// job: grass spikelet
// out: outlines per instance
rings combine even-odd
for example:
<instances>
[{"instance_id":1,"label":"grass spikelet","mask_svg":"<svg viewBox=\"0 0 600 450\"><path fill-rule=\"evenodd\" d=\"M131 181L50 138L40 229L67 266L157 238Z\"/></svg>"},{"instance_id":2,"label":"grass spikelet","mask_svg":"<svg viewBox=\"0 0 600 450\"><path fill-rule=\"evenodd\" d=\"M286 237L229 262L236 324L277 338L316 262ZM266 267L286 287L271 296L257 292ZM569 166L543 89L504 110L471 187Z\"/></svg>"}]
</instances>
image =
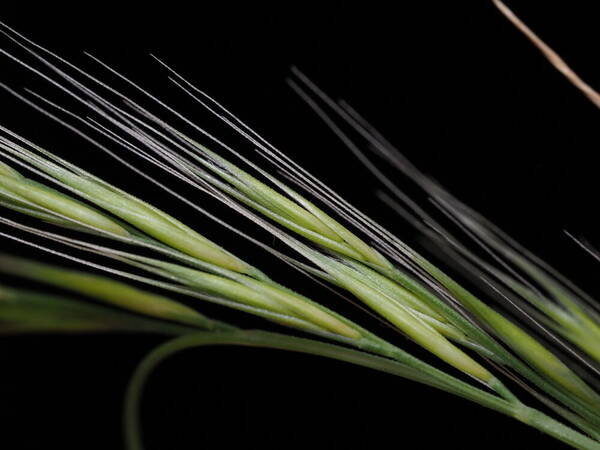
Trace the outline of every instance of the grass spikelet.
<instances>
[{"instance_id":1,"label":"grass spikelet","mask_svg":"<svg viewBox=\"0 0 600 450\"><path fill-rule=\"evenodd\" d=\"M175 336L195 332L198 328L189 327L147 318L75 299L50 295L19 289L15 289L0 285L0 334L43 333L102 333L111 332L156 333Z\"/></svg>"},{"instance_id":2,"label":"grass spikelet","mask_svg":"<svg viewBox=\"0 0 600 450\"><path fill-rule=\"evenodd\" d=\"M54 251L40 245L34 245L38 249L48 251L53 254L156 287L187 295L251 313L284 325L319 333L326 333L346 339L360 339L367 336L358 326L316 303L271 281L261 281L217 266L207 266L213 273L207 272L177 264L97 245L28 227L3 219L2 222L16 228L67 246L99 255L130 265L175 283L167 283L154 278L142 277L128 272L118 271L71 256L67 253ZM168 303L162 303L160 295L153 299L152 294L115 282L107 278L48 266L4 256L0 260L0 271L20 275L27 278L79 291L109 302L112 295L122 289L122 294L129 293L129 297L119 301L142 312L142 307L153 309L172 308L180 313L195 313L189 308L166 299ZM90 282L87 287L79 287L87 278ZM144 295L150 295L147 302ZM181 319L187 319L185 314Z\"/></svg>"},{"instance_id":3,"label":"grass spikelet","mask_svg":"<svg viewBox=\"0 0 600 450\"><path fill-rule=\"evenodd\" d=\"M436 277L442 284L452 292L457 299L493 330L495 335L505 342L516 352L538 370L583 400L596 407L600 404L600 396L596 393L562 361L535 339L521 328L488 306L469 292L430 263L424 261L423 265L427 267L429 273Z\"/></svg>"},{"instance_id":4,"label":"grass spikelet","mask_svg":"<svg viewBox=\"0 0 600 450\"><path fill-rule=\"evenodd\" d=\"M219 328L213 322L191 308L162 296L139 289L112 279L88 273L60 268L23 259L0 254L0 272L9 274L63 288L130 311L153 317L200 327L206 329Z\"/></svg>"},{"instance_id":5,"label":"grass spikelet","mask_svg":"<svg viewBox=\"0 0 600 450\"><path fill-rule=\"evenodd\" d=\"M20 173L15 170L6 164L0 161L0 176L8 177L16 179L18 179L21 177Z\"/></svg>"},{"instance_id":6,"label":"grass spikelet","mask_svg":"<svg viewBox=\"0 0 600 450\"><path fill-rule=\"evenodd\" d=\"M53 180L66 187L85 199L106 210L156 239L188 255L238 272L255 273L251 267L202 236L165 213L95 177L90 177L83 171L70 164L71 171L61 167L51 161L29 151L13 142L5 141L2 148L28 164L43 172ZM30 201L50 210L55 211L110 233L125 235L130 234L112 221L62 194L36 183L30 183L33 187L28 191L26 180L5 177L1 185Z\"/></svg>"},{"instance_id":7,"label":"grass spikelet","mask_svg":"<svg viewBox=\"0 0 600 450\"><path fill-rule=\"evenodd\" d=\"M113 220L91 208L59 192L20 176L7 176L0 174L0 197L5 198L10 203L15 203L19 206L34 205L43 209L53 211L57 214L105 232L121 236L129 236L128 231Z\"/></svg>"},{"instance_id":8,"label":"grass spikelet","mask_svg":"<svg viewBox=\"0 0 600 450\"><path fill-rule=\"evenodd\" d=\"M273 282L268 282L257 280L247 276L229 272L228 276L211 274L177 264L144 258L139 260L166 273L177 276L183 283L189 286L261 309L269 310L285 315L294 316L314 325L316 330L325 330L352 339L359 339L363 336L358 327L346 320L342 320L325 308L309 299Z\"/></svg>"}]
</instances>

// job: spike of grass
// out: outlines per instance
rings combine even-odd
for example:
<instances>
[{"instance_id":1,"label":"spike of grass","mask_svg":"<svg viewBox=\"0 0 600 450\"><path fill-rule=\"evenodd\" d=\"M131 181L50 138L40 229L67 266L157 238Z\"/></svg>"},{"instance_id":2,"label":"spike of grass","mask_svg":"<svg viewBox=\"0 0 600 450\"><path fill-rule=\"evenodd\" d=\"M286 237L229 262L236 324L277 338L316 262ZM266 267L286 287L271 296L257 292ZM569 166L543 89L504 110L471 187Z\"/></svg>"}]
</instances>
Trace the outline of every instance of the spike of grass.
<instances>
[{"instance_id":1,"label":"spike of grass","mask_svg":"<svg viewBox=\"0 0 600 450\"><path fill-rule=\"evenodd\" d=\"M183 230L176 226L162 214L157 213L146 205L131 198L112 191L94 183L77 177L64 177L63 181L85 193L89 197L97 199L96 203L109 211L160 241L178 250L190 255L228 269L240 272L247 272L252 269L240 260L205 238L189 229Z\"/></svg>"},{"instance_id":2,"label":"spike of grass","mask_svg":"<svg viewBox=\"0 0 600 450\"><path fill-rule=\"evenodd\" d=\"M35 332L40 333L123 332L144 332L177 335L198 332L197 324L193 327L185 326L151 319L75 299L50 295L19 289L15 289L0 285L0 334L29 333ZM235 328L229 327L230 331Z\"/></svg>"},{"instance_id":3,"label":"spike of grass","mask_svg":"<svg viewBox=\"0 0 600 450\"><path fill-rule=\"evenodd\" d=\"M335 279L337 284L350 292L372 309L396 326L421 346L456 368L488 384L498 381L491 373L463 351L449 341L440 333L428 325L415 314L411 313L409 308L383 292L378 285L373 283L373 280L363 276L348 266L334 259L309 248L292 238L286 238L288 243ZM403 289L399 286L393 291L397 294ZM403 291L408 294L408 298L413 298L408 291Z\"/></svg>"},{"instance_id":4,"label":"spike of grass","mask_svg":"<svg viewBox=\"0 0 600 450\"><path fill-rule=\"evenodd\" d=\"M354 284L352 292L361 291L363 301L370 302L371 306L378 305L379 312L385 311L391 321L400 327L415 340L448 362L474 376L487 382L493 378L486 370L416 316L405 309L393 306L388 300L381 302L382 296L376 291L361 284ZM292 221L296 221L320 233L326 238L342 239L337 233L331 233L328 226L323 227L321 221L299 205L287 199L229 162L200 146L219 167L213 166L212 170L234 185L253 200L268 208L276 214L283 213ZM33 165L38 165L41 169L71 186L90 194L98 194L98 185L90 185L89 180L79 178L70 173L51 164L40 165L33 160ZM365 251L369 246L321 211L317 213L344 233L352 241L369 257L380 256L374 260L379 264L383 261L389 265L385 259L372 249ZM313 318L326 328L339 327L338 322L325 323L331 319L330 315L307 303L298 303L302 308L295 311L302 313L302 309L308 309ZM109 204L104 207L119 215ZM110 194L95 196L110 198ZM372 300L373 296L379 296L379 300ZM410 294L406 293L404 300L409 298ZM280 300L284 300L287 296L280 296ZM347 288L353 283L346 283ZM312 206L313 210L317 211L316 207ZM133 221L120 215L127 220Z\"/></svg>"},{"instance_id":5,"label":"spike of grass","mask_svg":"<svg viewBox=\"0 0 600 450\"><path fill-rule=\"evenodd\" d=\"M216 181L203 169L184 159L176 157L172 165L187 175L189 170L222 193L244 203L269 218L318 245L323 252L316 251L283 234L272 232L306 256L343 287L390 321L415 341L455 367L485 383L506 399L512 407L511 415L573 445L583 448L596 448L598 443L585 441L562 425L548 420L535 411L526 407L484 367L444 337L433 325L435 320L461 338L465 337L495 355L494 359L527 375L526 370L482 330L461 320L458 313L448 313L439 299L417 281L397 281L403 278L386 258L328 215L280 182L251 164L256 169L284 193L287 197L204 147L179 133L171 131L175 136L193 145L204 158L193 159L226 182ZM566 406L583 415L582 429L600 430L598 415L599 396L559 359L519 327L489 307L426 260L408 250L409 257L437 281L436 289L445 289L471 313L542 375L540 386L552 394L555 384L560 387L555 397L567 394ZM250 293L236 288L235 281L263 294L276 305L338 336L356 339L350 344L393 358L407 366L422 371L424 378L435 379L440 386L452 386L460 391L455 379L351 324L328 310L272 282L259 281L240 275L224 281L212 274L203 274L195 279L201 289L231 296L238 295L238 300L250 302ZM92 177L83 176L80 171L67 170L47 161L42 163L25 152L15 150L16 154L89 200L104 208L174 248L181 244L174 233L175 240L161 228L164 219L177 230L183 230L161 213L153 208L145 209L148 205ZM146 145L146 138L155 145L150 136L126 125L122 130ZM570 298L558 298L579 319L588 316L569 303ZM246 269L234 268L214 255L209 255L217 265L242 273ZM403 242L385 236L384 243L405 250ZM108 113L120 117L116 109L99 102ZM169 151L159 152L160 158L167 159L177 155ZM349 260L345 256L366 263L375 271ZM146 214L150 217L147 230L141 220ZM577 423L580 418L570 418L568 410L562 416ZM97 99L89 90L83 89L84 95ZM220 249L217 245L205 240L204 244ZM4 168L6 178L16 178ZM182 274L188 268L181 268L178 276L185 278ZM141 110L145 120L152 117ZM367 221L368 225L377 228L373 221ZM358 217L351 209L350 218ZM535 376L526 375L529 380L536 380ZM585 404L580 410L579 400Z\"/></svg>"},{"instance_id":6,"label":"spike of grass","mask_svg":"<svg viewBox=\"0 0 600 450\"><path fill-rule=\"evenodd\" d=\"M291 290L250 279L246 279L246 283L258 291L273 298L284 305L296 314L329 331L353 339L359 339L362 337L360 332L355 328L340 319L321 306L308 300L308 299L295 293Z\"/></svg>"},{"instance_id":7,"label":"spike of grass","mask_svg":"<svg viewBox=\"0 0 600 450\"><path fill-rule=\"evenodd\" d=\"M532 372L518 360L512 357L499 347L485 335L477 332L473 336L477 335L490 345L486 348L493 348L504 364L513 367L537 386L542 387L545 391L558 398L591 420L596 421L598 416L598 394L588 386L572 371L542 345L510 321L503 322L504 318L489 308L489 316L474 314L483 324L489 326L500 334L508 334L507 340L516 352L538 370L542 377ZM303 83L356 130L388 160L399 168L436 200L442 202L447 195L436 182L430 180L416 169L369 124L346 105L337 104L300 73ZM397 263L407 265L403 258L407 258L415 262L431 276L427 261L424 261L402 242L386 230L379 234L383 241L392 251L388 252ZM340 130L326 113L308 96L302 93L306 101L354 153L358 153L362 161L367 160L353 142ZM430 228L441 237L444 243L448 237L443 229L439 230L437 224L407 196L403 197L399 188L394 190L416 215L424 221L424 226L421 230ZM457 291L448 288L437 273L433 275L439 288L449 290L454 298L464 305L464 299L457 299ZM359 223L362 219L361 213L352 209L350 216ZM588 405L583 405L571 395L574 393ZM488 324L488 320L495 320L503 323ZM583 313L587 320L591 320L590 315ZM534 354L538 349L544 349L540 354ZM384 179L380 172L375 171L376 175ZM386 186L390 187L389 179L385 179ZM469 326L462 328L465 332L469 332ZM397 257L396 248L403 254ZM460 321L452 321L459 326ZM569 420L568 414L562 416ZM457 318L454 314L448 317ZM553 383L557 383L558 391ZM526 358L524 353L530 353ZM563 298L563 302L570 300ZM526 347L531 343L531 348ZM548 383L548 377L552 382Z\"/></svg>"},{"instance_id":8,"label":"spike of grass","mask_svg":"<svg viewBox=\"0 0 600 450\"><path fill-rule=\"evenodd\" d=\"M20 151L14 151L36 167L72 188L78 193L93 202L169 245L207 261L224 270L247 273L254 275L259 274L258 270L248 265L215 244L200 236L184 225L152 207L91 177L71 172L47 160L42 162L31 155L29 151L17 146ZM295 316L316 327L352 339L358 339L362 336L356 329L333 315L327 310L299 295L272 284L255 283L249 278L244 280L245 285L207 274L197 272L194 282L210 292L226 293L227 297L236 300L242 299L244 303L262 308ZM86 207L71 199L67 196L37 183L31 183L40 189L30 191L26 200L30 199L48 210L61 214L65 212L60 202L69 203L78 213ZM40 192L50 192L55 203L41 199ZM180 276L183 271L190 273L194 270L179 267ZM44 272L40 269L36 272L40 277ZM77 170L74 165L69 165L70 169ZM245 286L252 284L250 290ZM7 186L14 188L8 181ZM87 207L86 211L94 211Z\"/></svg>"},{"instance_id":9,"label":"spike of grass","mask_svg":"<svg viewBox=\"0 0 600 450\"><path fill-rule=\"evenodd\" d=\"M25 161L71 189L80 196L115 215L160 241L184 253L202 260L243 273L257 274L253 268L212 242L168 215L131 195L125 193L95 177L89 177L73 172L75 166L70 165L72 170L68 170L13 143L9 145L0 143L2 148ZM76 218L79 213L86 218L90 213L90 209L83 206L79 208L69 197L56 191L41 188L39 184L34 185L32 192L26 193L22 184L17 183L14 179L5 178L3 183L16 190L18 194L49 209L60 207L66 216ZM117 234L124 234L121 228Z\"/></svg>"},{"instance_id":10,"label":"spike of grass","mask_svg":"<svg viewBox=\"0 0 600 450\"><path fill-rule=\"evenodd\" d=\"M209 157L209 162L199 158L194 159L213 172L236 187L239 191L264 208L259 211L265 214L272 214L271 218L282 217L289 220L280 223L296 232L304 228L314 233L300 233L318 244L337 252L356 259L390 268L390 264L384 257L349 230L305 198L281 182L264 171L259 171L289 196L292 200L287 198L256 178L182 133L172 129L175 134ZM347 248L339 247L340 243L344 243ZM353 253L349 253L349 249L353 249Z\"/></svg>"},{"instance_id":11,"label":"spike of grass","mask_svg":"<svg viewBox=\"0 0 600 450\"><path fill-rule=\"evenodd\" d=\"M596 404L594 399L597 395L576 375L557 358L540 344L513 324L507 321L503 323L503 331L512 335L508 339L522 357L529 351L534 352L539 349L544 350L538 355L529 355L525 359L539 369L545 374L568 390L571 390L582 399L590 404ZM393 311L387 304L385 309L382 303L374 302L376 303L368 303L373 308L377 308L380 313L390 320L395 319L397 325L401 327L401 321L399 318L398 311ZM441 346L434 350L438 356L448 358L450 354L454 353L455 348L449 347L453 351L445 354L439 350L443 347ZM414 334L413 338L418 339L427 347L427 339L423 339L423 335ZM516 336L522 339L526 339L529 344L522 344ZM459 357L455 362L460 367L462 363ZM368 300L369 295L361 297L363 301ZM486 376L488 375L478 371L478 376ZM382 267L378 270L385 271L387 267ZM479 369L474 366L470 369L476 371ZM490 313L488 318L495 314ZM404 322L402 326L408 326ZM449 357L451 358L458 356L454 355ZM485 339L489 342L489 337ZM500 320L504 319L501 315ZM414 329L410 332L415 333ZM262 206L268 206L266 203Z\"/></svg>"},{"instance_id":12,"label":"spike of grass","mask_svg":"<svg viewBox=\"0 0 600 450\"><path fill-rule=\"evenodd\" d=\"M316 329L322 329L352 339L361 339L361 334L358 328L349 322L341 319L322 306L292 291L272 282L266 282L254 279L248 276L230 273L231 280L223 276L210 274L180 265L147 258L136 257L135 259L151 266L159 268L169 274L175 275L184 283L210 293L217 294L229 299L263 309L297 317L315 325Z\"/></svg>"},{"instance_id":13,"label":"spike of grass","mask_svg":"<svg viewBox=\"0 0 600 450\"><path fill-rule=\"evenodd\" d=\"M420 344L447 362L477 378L487 382L493 378L489 372L458 348L447 340L438 332L427 325L416 315L411 313L406 309L392 304L388 298L361 283L356 284L349 278L343 280L336 276L338 282L405 332ZM281 195L228 161L179 132L171 129L173 133L196 148L207 157L208 162L198 157L194 159L236 187L252 201L257 203L263 208L257 208L250 202L246 202L271 218L285 214L289 220L285 221L274 219L296 232L300 223L294 222L294 218L306 225L305 219L311 215L299 205L288 200L283 201ZM370 247L345 228L321 211L319 215L339 229L345 230L347 236L353 236L357 242L361 243L361 251L370 255L380 255L374 249L366 253L363 248ZM216 183L199 171L198 174L218 188L222 189L236 198L244 200L242 196L219 183ZM382 256L375 261L384 269L391 267L390 263ZM299 233L323 246L323 240L315 239L309 233ZM314 231L319 228L314 224L323 222L315 217L311 226ZM403 298L405 302L414 297L406 290ZM187 170L194 167L191 163L183 162ZM281 183L277 184L288 192L292 191ZM296 214L296 210L303 210L302 219L298 219L301 214ZM333 246L324 246L344 255ZM366 260L361 253L361 259ZM331 269L324 269L330 273ZM297 198L302 201L297 193Z\"/></svg>"},{"instance_id":14,"label":"spike of grass","mask_svg":"<svg viewBox=\"0 0 600 450\"><path fill-rule=\"evenodd\" d=\"M448 341L438 332L427 325L416 315L411 313L405 308L396 305L376 290L368 287L362 283L356 283L351 277L334 275L338 282L368 305L393 323L406 333L414 340L447 362L465 372L487 383L494 378L488 371L457 347ZM272 213L277 214L282 212L293 220L293 217L286 208L301 209L299 205L286 201L285 206L278 198L282 196L226 160L217 156L212 152L184 135L185 140L192 143L212 159L217 161L216 166L208 163L203 164L237 187L255 201ZM404 291L403 301L407 302L414 297L409 292ZM331 263L325 270L332 276ZM346 229L347 235L354 236L350 231ZM281 223L292 230L293 226ZM384 259L386 268L391 265ZM321 245L322 241L311 239ZM359 238L355 237L356 241L363 243ZM304 236L310 238L306 233L300 233ZM379 254L372 249L371 254ZM334 223L333 219L329 218L330 223ZM216 183L215 187L223 187ZM343 228L341 225L337 224L338 228ZM178 132L178 136L184 136ZM398 287L398 291L403 288Z\"/></svg>"},{"instance_id":15,"label":"spike of grass","mask_svg":"<svg viewBox=\"0 0 600 450\"><path fill-rule=\"evenodd\" d=\"M600 397L567 366L545 347L515 324L488 306L457 283L432 264L420 257L420 264L452 293L461 303L493 329L495 334L538 370L563 387L594 407L600 406Z\"/></svg>"},{"instance_id":16,"label":"spike of grass","mask_svg":"<svg viewBox=\"0 0 600 450\"><path fill-rule=\"evenodd\" d=\"M547 299L539 296L530 289L513 279L502 274L496 274L508 286L546 315L550 320L543 322L549 327L572 342L591 356L598 362L600 362L600 329L597 323L593 320L577 305L573 303L572 308L567 309L551 302Z\"/></svg>"},{"instance_id":17,"label":"spike of grass","mask_svg":"<svg viewBox=\"0 0 600 450\"><path fill-rule=\"evenodd\" d=\"M16 196L17 201L21 200L25 202L30 202L43 208L57 212L59 214L104 231L118 235L125 236L130 235L127 231L113 220L80 202L76 201L65 195L22 177L7 176L0 174L0 197L5 196L3 192Z\"/></svg>"},{"instance_id":18,"label":"spike of grass","mask_svg":"<svg viewBox=\"0 0 600 450\"><path fill-rule=\"evenodd\" d=\"M206 148L188 138L188 141L193 142L195 146L207 153L221 165L228 170L220 170L213 165L206 165L225 179L230 182L253 200L280 214L299 225L322 235L332 240L340 242L342 239L337 233L308 211L302 208L297 204L277 192L273 189L226 160L211 152Z\"/></svg>"},{"instance_id":19,"label":"spike of grass","mask_svg":"<svg viewBox=\"0 0 600 450\"><path fill-rule=\"evenodd\" d=\"M17 179L21 178L21 174L6 164L0 161L0 176L3 176Z\"/></svg>"},{"instance_id":20,"label":"spike of grass","mask_svg":"<svg viewBox=\"0 0 600 450\"><path fill-rule=\"evenodd\" d=\"M67 289L122 308L142 314L154 317L209 329L218 328L219 324L210 320L191 308L162 296L142 290L120 282L104 277L74 270L69 270L10 256L0 254L0 271L9 274Z\"/></svg>"},{"instance_id":21,"label":"spike of grass","mask_svg":"<svg viewBox=\"0 0 600 450\"><path fill-rule=\"evenodd\" d=\"M525 249L520 252L501 241L498 236L501 232L488 225L487 221L476 213L461 205L461 208L453 207L452 202L447 202L446 208L462 222L485 243L496 250L539 285L558 305L553 303L539 293L517 281L511 276L483 261L477 261L478 265L491 274L552 320L545 323L570 340L596 359L600 352L600 348L597 344L600 334L600 327L598 315L591 308L587 308L581 296L575 293L576 288L571 289L567 285L568 281L561 282L560 276L553 277L551 274L553 270L546 265L547 270L542 269L543 263L536 264L533 260L533 256L527 257ZM588 334L588 339L581 338ZM562 326L556 327L555 322Z\"/></svg>"},{"instance_id":22,"label":"spike of grass","mask_svg":"<svg viewBox=\"0 0 600 450\"><path fill-rule=\"evenodd\" d=\"M400 304L395 303L379 291L359 281L355 277L349 276L339 269L330 266L327 270L350 292L403 331L413 340L456 368L486 383L493 379L492 374L486 369L446 339L438 332L428 326L420 319Z\"/></svg>"}]
</instances>

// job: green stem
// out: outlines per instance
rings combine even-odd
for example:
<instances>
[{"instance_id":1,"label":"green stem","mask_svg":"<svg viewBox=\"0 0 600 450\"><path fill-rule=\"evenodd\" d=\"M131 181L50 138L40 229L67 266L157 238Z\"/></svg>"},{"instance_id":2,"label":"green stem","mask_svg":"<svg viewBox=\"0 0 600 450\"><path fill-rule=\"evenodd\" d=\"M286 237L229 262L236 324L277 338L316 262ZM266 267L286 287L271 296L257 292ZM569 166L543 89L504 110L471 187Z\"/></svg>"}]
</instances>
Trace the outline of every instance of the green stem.
<instances>
[{"instance_id":1,"label":"green stem","mask_svg":"<svg viewBox=\"0 0 600 450\"><path fill-rule=\"evenodd\" d=\"M442 382L452 389L455 389L452 392L458 395L465 389L474 389L472 386L417 358L397 347L373 335L368 335L358 348L385 357L390 358L399 363L406 365L419 372ZM518 402L518 400L502 383L499 379L493 377L484 384L495 391L505 399L510 402ZM470 399L476 401L478 400Z\"/></svg>"},{"instance_id":2,"label":"green stem","mask_svg":"<svg viewBox=\"0 0 600 450\"><path fill-rule=\"evenodd\" d=\"M128 387L124 411L124 427L126 446L129 450L142 450L143 446L140 432L139 415L140 398L146 381L156 366L166 358L177 352L194 347L209 345L227 345L259 347L285 350L321 356L354 364L417 381L457 395L514 418L554 437L578 449L593 450L600 450L599 443L541 413L518 402L505 400L447 375L443 378L423 373L417 369L409 367L392 360L356 350L322 342L267 332L253 330L249 331L200 333L180 337L167 342L154 350L143 360L134 373Z\"/></svg>"},{"instance_id":3,"label":"green stem","mask_svg":"<svg viewBox=\"0 0 600 450\"><path fill-rule=\"evenodd\" d=\"M587 437L539 411L521 404L516 407L511 415L516 419L545 433L577 449L600 449L600 443Z\"/></svg>"}]
</instances>

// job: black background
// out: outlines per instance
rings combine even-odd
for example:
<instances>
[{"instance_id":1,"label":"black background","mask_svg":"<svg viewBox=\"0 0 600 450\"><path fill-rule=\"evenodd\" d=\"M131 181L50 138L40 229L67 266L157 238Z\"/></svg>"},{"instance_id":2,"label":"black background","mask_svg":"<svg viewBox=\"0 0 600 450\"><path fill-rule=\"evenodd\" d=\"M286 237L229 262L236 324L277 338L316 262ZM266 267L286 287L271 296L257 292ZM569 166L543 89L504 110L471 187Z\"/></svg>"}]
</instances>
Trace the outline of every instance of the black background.
<instances>
[{"instance_id":1,"label":"black background","mask_svg":"<svg viewBox=\"0 0 600 450\"><path fill-rule=\"evenodd\" d=\"M45 46L97 73L103 73L80 52L91 52L143 84L204 125L239 142L167 82L165 74L146 54L155 53L232 109L254 128L377 220L394 229L409 242L418 245L417 236L372 197L378 185L285 85L291 64L297 65L333 96L345 98L388 136L414 163L593 294L597 294L597 264L563 235L563 228L597 242L597 110L553 68L487 1L400 3L396 8L371 3L352 6L340 1L326 4L288 3L277 6L167 2L155 6L99 3L65 6L55 3L2 10L2 20ZM148 449L286 446L329 448L429 447L444 444L462 448L539 445L548 448L561 446L531 429L475 405L419 385L339 363L274 351L218 348L188 351L169 360L151 379L144 399L143 424ZM151 336L43 336L2 338L0 384L2 440L13 449L69 448L121 448L120 411L125 385L135 366L162 339ZM121 169L86 144L1 92L1 123L171 213L294 288L353 316L379 333L421 353L377 323L368 320L270 258ZM511 2L517 13L593 85L600 75L595 58L599 33L590 2ZM55 92L4 58L0 61L1 81L17 89L26 85L53 96ZM264 326L262 322L208 306L204 311L249 327ZM56 262L51 258L3 239L0 248ZM216 204L171 182L203 206L221 211ZM247 229L251 226L223 210L224 217ZM0 37L0 48L18 52L7 40Z\"/></svg>"}]
</instances>

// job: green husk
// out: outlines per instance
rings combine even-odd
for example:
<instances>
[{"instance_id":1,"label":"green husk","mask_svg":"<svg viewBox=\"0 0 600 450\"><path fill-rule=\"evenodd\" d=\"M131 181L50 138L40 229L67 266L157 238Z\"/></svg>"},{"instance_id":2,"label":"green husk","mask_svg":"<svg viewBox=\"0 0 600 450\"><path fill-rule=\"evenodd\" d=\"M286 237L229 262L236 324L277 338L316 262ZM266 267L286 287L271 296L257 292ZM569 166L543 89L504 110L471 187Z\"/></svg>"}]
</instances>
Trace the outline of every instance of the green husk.
<instances>
[{"instance_id":1,"label":"green husk","mask_svg":"<svg viewBox=\"0 0 600 450\"><path fill-rule=\"evenodd\" d=\"M453 280L432 264L420 257L418 262L433 276L441 283L467 308L494 331L494 334L508 345L518 354L539 371L552 380L587 403L597 408L600 404L600 396L593 390L559 359L536 340L508 319L492 309Z\"/></svg>"},{"instance_id":2,"label":"green husk","mask_svg":"<svg viewBox=\"0 0 600 450\"><path fill-rule=\"evenodd\" d=\"M235 190L227 190L228 193L289 229L301 235L326 248L355 259L389 268L391 264L378 252L345 227L318 208L312 203L290 188L264 171L259 171L295 201L289 199L233 164L192 139L175 130L170 130L217 163L206 161L198 157L193 159L238 189L237 194ZM197 174L218 187L223 189L223 184L215 184L214 178L207 178L204 172L195 170Z\"/></svg>"},{"instance_id":3,"label":"green husk","mask_svg":"<svg viewBox=\"0 0 600 450\"><path fill-rule=\"evenodd\" d=\"M13 275L66 289L76 293L85 295L108 304L141 314L153 317L208 329L219 328L219 324L207 318L191 308L162 296L142 290L120 282L104 277L74 270L69 270L6 255L0 254L0 272Z\"/></svg>"},{"instance_id":4,"label":"green husk","mask_svg":"<svg viewBox=\"0 0 600 450\"><path fill-rule=\"evenodd\" d=\"M177 264L144 258L136 258L144 264L158 268L164 273L175 275L180 281L189 286L198 288L206 292L215 294L256 307L300 318L314 325L320 329L352 339L361 339L361 334L357 327L349 321L343 320L324 307L282 286L270 281L256 280L248 276L230 273L231 279L221 275L215 275L203 272Z\"/></svg>"},{"instance_id":5,"label":"green husk","mask_svg":"<svg viewBox=\"0 0 600 450\"><path fill-rule=\"evenodd\" d=\"M15 289L0 285L0 334L47 333L82 333L131 332L156 333L170 335L179 335L196 332L203 327L195 323L194 327L165 322L109 308L88 302L19 289Z\"/></svg>"},{"instance_id":6,"label":"green husk","mask_svg":"<svg viewBox=\"0 0 600 450\"><path fill-rule=\"evenodd\" d=\"M17 171L11 167L4 163L0 161L0 176L3 176L12 178L17 179L21 178L21 174Z\"/></svg>"},{"instance_id":7,"label":"green husk","mask_svg":"<svg viewBox=\"0 0 600 450\"><path fill-rule=\"evenodd\" d=\"M0 143L0 147L21 158L66 186L85 199L108 211L158 240L190 256L239 272L256 275L256 270L209 240L165 213L95 177L89 176L72 164L68 164L69 170L39 156L15 144L11 147ZM70 197L53 190L41 188L38 182L29 193L21 183L13 179L0 177L0 188L5 184L28 200L77 220L84 218L81 222L115 234L127 233L120 227L113 230L108 226L114 222L104 223L107 219L103 216L94 215L93 210L73 201ZM87 219L89 215L99 222L99 226ZM49 153L38 149L43 154Z\"/></svg>"},{"instance_id":8,"label":"green husk","mask_svg":"<svg viewBox=\"0 0 600 450\"><path fill-rule=\"evenodd\" d=\"M17 177L9 176L0 174L0 197L6 198L9 202L13 203L17 202L17 206L24 206L31 203L42 208L53 211L62 216L73 219L81 223L106 232L127 237L130 234L124 228L106 216L87 206L80 202L76 201L65 195L40 184L29 180L21 176Z\"/></svg>"}]
</instances>

